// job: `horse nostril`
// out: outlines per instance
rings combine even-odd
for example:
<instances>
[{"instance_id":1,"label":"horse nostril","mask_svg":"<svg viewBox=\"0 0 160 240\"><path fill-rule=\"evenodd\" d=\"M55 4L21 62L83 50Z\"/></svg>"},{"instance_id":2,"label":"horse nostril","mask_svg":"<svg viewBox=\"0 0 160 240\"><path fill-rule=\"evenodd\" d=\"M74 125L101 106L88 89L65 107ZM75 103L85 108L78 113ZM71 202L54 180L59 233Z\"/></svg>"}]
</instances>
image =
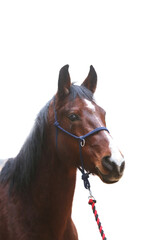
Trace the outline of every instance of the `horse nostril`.
<instances>
[{"instance_id":1,"label":"horse nostril","mask_svg":"<svg viewBox=\"0 0 160 240\"><path fill-rule=\"evenodd\" d=\"M125 167L125 161L124 161L120 164L119 165L115 162L111 160L113 159L109 156L107 156L102 159L102 163L103 167L107 168L106 169L114 174L116 174L118 176L122 175L123 172Z\"/></svg>"},{"instance_id":2,"label":"horse nostril","mask_svg":"<svg viewBox=\"0 0 160 240\"><path fill-rule=\"evenodd\" d=\"M120 167L120 172L121 174L124 170L125 166L125 162L123 161Z\"/></svg>"},{"instance_id":3,"label":"horse nostril","mask_svg":"<svg viewBox=\"0 0 160 240\"><path fill-rule=\"evenodd\" d=\"M110 156L107 156L102 159L102 164L107 170L112 171L113 171L113 164L110 160Z\"/></svg>"}]
</instances>

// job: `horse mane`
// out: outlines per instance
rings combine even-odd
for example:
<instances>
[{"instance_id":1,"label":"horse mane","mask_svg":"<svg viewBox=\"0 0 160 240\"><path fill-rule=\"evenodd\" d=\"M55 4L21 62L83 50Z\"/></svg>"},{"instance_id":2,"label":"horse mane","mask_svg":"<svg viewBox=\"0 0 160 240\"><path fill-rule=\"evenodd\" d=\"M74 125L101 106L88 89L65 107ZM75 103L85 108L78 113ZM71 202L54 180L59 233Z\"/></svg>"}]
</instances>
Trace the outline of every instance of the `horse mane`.
<instances>
[{"instance_id":1,"label":"horse mane","mask_svg":"<svg viewBox=\"0 0 160 240\"><path fill-rule=\"evenodd\" d=\"M13 192L13 188L19 192L24 192L31 183L35 174L37 167L37 165L41 155L44 136L45 128L47 121L48 110L50 102L50 100L42 109L37 116L34 126L25 142L22 147L20 151L16 157L8 159L8 160L2 169L0 175L0 182L5 184L9 182L9 192ZM88 100L93 101L93 96L92 92L85 87L83 86L79 86L72 84L70 88L70 93L69 97L71 101L77 97L78 97L82 99L84 98Z\"/></svg>"},{"instance_id":2,"label":"horse mane","mask_svg":"<svg viewBox=\"0 0 160 240\"><path fill-rule=\"evenodd\" d=\"M2 169L1 173L0 174L0 182L4 183L4 184L8 182L9 180L9 191L12 191L14 188L18 191L25 191L27 186L30 185L31 182L35 174L36 169L41 153L44 135L45 127L47 120L48 109L50 101L42 108L42 109L37 116L33 128L17 156L8 160Z\"/></svg>"}]
</instances>

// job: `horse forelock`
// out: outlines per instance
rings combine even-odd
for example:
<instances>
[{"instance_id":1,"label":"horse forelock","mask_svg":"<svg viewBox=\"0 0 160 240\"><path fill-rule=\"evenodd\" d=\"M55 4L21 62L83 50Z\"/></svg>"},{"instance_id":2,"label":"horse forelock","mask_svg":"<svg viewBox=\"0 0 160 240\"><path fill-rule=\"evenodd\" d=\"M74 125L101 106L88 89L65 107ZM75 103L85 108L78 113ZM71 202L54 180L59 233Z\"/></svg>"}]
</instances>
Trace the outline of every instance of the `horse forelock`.
<instances>
[{"instance_id":1,"label":"horse forelock","mask_svg":"<svg viewBox=\"0 0 160 240\"><path fill-rule=\"evenodd\" d=\"M93 101L94 100L93 95L93 94L90 90L83 86L82 85L80 86L73 84L72 84L70 88L70 95L69 95L71 100L73 100L77 97L79 97L81 99L86 99L90 101Z\"/></svg>"}]
</instances>

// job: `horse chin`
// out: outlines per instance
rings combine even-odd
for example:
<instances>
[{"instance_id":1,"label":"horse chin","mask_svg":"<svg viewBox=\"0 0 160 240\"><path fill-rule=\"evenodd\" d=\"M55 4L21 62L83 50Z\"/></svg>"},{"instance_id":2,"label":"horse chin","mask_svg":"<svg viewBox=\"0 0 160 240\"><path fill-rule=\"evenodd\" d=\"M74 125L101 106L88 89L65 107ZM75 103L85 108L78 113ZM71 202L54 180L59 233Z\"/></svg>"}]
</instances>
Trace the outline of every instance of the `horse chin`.
<instances>
[{"instance_id":1,"label":"horse chin","mask_svg":"<svg viewBox=\"0 0 160 240\"><path fill-rule=\"evenodd\" d=\"M119 179L116 179L110 176L110 174L104 174L98 169L100 168L96 168L97 172L97 174L104 183L111 184L115 183L119 181Z\"/></svg>"}]
</instances>

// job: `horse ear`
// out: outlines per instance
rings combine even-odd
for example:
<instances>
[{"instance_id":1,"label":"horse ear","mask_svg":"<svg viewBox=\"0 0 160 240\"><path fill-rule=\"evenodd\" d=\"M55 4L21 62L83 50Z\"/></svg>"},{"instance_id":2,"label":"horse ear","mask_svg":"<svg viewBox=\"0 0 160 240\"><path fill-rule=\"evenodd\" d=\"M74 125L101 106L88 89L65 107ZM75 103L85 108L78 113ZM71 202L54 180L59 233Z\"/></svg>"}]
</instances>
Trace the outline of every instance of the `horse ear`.
<instances>
[{"instance_id":1,"label":"horse ear","mask_svg":"<svg viewBox=\"0 0 160 240\"><path fill-rule=\"evenodd\" d=\"M58 87L58 93L59 97L64 97L69 94L69 91L71 84L70 76L68 71L69 65L67 65L63 66L60 70L59 74Z\"/></svg>"},{"instance_id":2,"label":"horse ear","mask_svg":"<svg viewBox=\"0 0 160 240\"><path fill-rule=\"evenodd\" d=\"M85 86L87 88L93 93L95 92L97 84L97 75L95 70L93 66L91 64L89 73L87 77L82 84L82 86Z\"/></svg>"}]
</instances>

